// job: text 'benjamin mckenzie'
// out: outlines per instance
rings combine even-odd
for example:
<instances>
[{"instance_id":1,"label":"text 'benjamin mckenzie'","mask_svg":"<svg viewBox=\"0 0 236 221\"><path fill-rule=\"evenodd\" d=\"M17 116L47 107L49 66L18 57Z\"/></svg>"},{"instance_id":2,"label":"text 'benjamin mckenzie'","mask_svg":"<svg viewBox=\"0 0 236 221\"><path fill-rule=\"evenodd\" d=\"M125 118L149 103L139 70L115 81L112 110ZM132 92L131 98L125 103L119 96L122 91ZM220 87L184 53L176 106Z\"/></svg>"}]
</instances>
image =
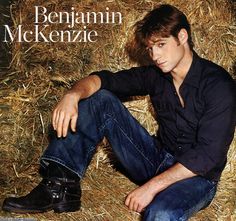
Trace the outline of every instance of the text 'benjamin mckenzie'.
<instances>
[{"instance_id":1,"label":"text 'benjamin mckenzie'","mask_svg":"<svg viewBox=\"0 0 236 221\"><path fill-rule=\"evenodd\" d=\"M35 15L34 30L24 30L24 26L21 24L17 26L13 32L8 25L4 25L5 29L5 37L3 42L13 41L22 42L96 42L99 33L95 30L88 30L86 25L91 24L122 24L122 14L119 12L110 12L107 6L105 12L76 12L73 6L70 12L57 12L53 11L48 13L47 8L42 6L35 6ZM52 28L49 24L67 24L68 30L51 30ZM82 25L82 30L71 29L77 24Z\"/></svg>"}]
</instances>

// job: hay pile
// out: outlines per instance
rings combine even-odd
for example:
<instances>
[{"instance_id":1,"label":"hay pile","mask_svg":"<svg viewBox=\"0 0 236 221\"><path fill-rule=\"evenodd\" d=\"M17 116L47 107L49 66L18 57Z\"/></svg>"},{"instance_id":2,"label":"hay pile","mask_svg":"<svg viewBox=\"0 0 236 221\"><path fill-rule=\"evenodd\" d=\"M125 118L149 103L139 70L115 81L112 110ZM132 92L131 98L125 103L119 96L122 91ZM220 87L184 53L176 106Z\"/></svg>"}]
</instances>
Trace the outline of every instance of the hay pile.
<instances>
[{"instance_id":1,"label":"hay pile","mask_svg":"<svg viewBox=\"0 0 236 221\"><path fill-rule=\"evenodd\" d=\"M40 178L37 173L39 157L47 145L47 135L52 109L64 92L75 80L83 77L96 70L107 69L114 71L126 68L140 63L139 57L133 57L131 61L127 52L132 51L132 25L158 3L154 0L122 1L118 0L100 1L53 0L43 1L20 0L11 5L11 15L13 22L13 32L18 24L23 24L28 31L32 28L34 20L34 5L44 6L53 11L70 11L72 6L81 11L104 11L104 7L109 7L111 11L118 11L122 13L123 19L122 25L115 24L111 25L94 25L90 27L99 31L98 41L94 43L21 43L13 42L11 46L12 50L11 71L7 73L1 73L0 80L1 87L0 94L0 117L1 121L0 158L0 183L1 201L10 194L25 194L37 184ZM100 148L93 161L82 184L84 192L81 212L68 214L55 214L51 212L43 214L29 215L17 215L0 212L0 216L7 217L34 217L41 220L139 220L139 215L128 211L123 204L125 195L133 189L134 185L112 167L108 157L110 151ZM157 2L173 4L185 12L192 25L195 48L199 55L212 60L222 66L235 76L235 60L236 50L234 6L232 2L225 0L211 0L207 1L199 0L168 0ZM236 139L234 139L229 154L229 161L224 171L217 196L209 208L201 212L191 220L202 220L221 221L236 220L235 202L236 196L235 184L236 180L235 170L236 166ZM150 133L154 133L157 126L153 120L147 98L125 103L133 115L147 128ZM55 23L54 29L64 28ZM105 142L100 146L106 146Z\"/></svg>"}]
</instances>

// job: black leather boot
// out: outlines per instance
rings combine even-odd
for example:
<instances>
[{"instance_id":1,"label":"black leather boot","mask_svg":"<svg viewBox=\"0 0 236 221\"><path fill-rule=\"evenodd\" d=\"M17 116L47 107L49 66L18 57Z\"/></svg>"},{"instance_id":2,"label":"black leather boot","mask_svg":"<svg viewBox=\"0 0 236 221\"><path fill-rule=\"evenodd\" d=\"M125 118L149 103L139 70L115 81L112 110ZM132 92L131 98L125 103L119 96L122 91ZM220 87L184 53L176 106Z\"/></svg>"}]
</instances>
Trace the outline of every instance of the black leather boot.
<instances>
[{"instance_id":1,"label":"black leather boot","mask_svg":"<svg viewBox=\"0 0 236 221\"><path fill-rule=\"evenodd\" d=\"M81 200L80 202L81 195L81 191L79 179L76 175L64 168L54 163L52 163L48 168L46 173L48 176L43 178L43 179L30 193L25 196L17 198L15 197L6 198L3 203L2 209L6 211L18 213L36 213L45 212L51 210L58 213L63 212L71 212L79 210L81 205Z\"/></svg>"}]
</instances>

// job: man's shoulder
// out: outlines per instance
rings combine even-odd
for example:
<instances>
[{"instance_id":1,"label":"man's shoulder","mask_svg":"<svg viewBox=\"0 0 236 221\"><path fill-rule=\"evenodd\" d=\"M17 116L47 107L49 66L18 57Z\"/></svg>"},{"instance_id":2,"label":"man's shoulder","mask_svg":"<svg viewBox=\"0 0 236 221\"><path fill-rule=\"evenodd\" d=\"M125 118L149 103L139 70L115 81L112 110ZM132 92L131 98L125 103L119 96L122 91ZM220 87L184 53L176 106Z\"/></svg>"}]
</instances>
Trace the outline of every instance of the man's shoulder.
<instances>
[{"instance_id":1,"label":"man's shoulder","mask_svg":"<svg viewBox=\"0 0 236 221\"><path fill-rule=\"evenodd\" d=\"M235 81L229 73L222 67L213 62L206 59L200 58L201 65L202 69L202 74L200 82L200 87L204 93L206 95L210 95L211 99L215 100L223 98L226 100L231 100L231 101L235 100L236 81L235 83Z\"/></svg>"},{"instance_id":2,"label":"man's shoulder","mask_svg":"<svg viewBox=\"0 0 236 221\"><path fill-rule=\"evenodd\" d=\"M231 75L221 66L209 60L203 58L199 58L200 66L201 64L202 80L205 81L209 81L207 82L216 81L228 81L232 82L234 81Z\"/></svg>"}]
</instances>

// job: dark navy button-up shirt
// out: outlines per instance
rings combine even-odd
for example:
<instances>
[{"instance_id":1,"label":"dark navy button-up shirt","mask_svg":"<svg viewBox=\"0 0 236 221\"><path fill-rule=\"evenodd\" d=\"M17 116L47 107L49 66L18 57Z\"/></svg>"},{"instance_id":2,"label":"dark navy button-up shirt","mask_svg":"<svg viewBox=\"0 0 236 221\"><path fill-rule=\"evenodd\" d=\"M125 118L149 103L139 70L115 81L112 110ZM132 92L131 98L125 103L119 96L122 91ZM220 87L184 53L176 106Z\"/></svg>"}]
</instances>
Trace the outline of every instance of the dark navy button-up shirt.
<instances>
[{"instance_id":1,"label":"dark navy button-up shirt","mask_svg":"<svg viewBox=\"0 0 236 221\"><path fill-rule=\"evenodd\" d=\"M110 91L119 96L149 95L154 108L159 126L157 134L157 138L164 148L171 152L179 162L194 173L215 181L219 180L221 173L225 166L227 158L227 152L234 134L236 119L236 84L229 74L221 67L207 60L201 58L194 52L192 64L179 90L181 96L184 102L184 107L182 107L174 86L172 77L170 73L163 73L160 69L155 66L136 67L128 70L119 71L114 74L109 71L102 71L92 73L99 76L102 83L101 87Z\"/></svg>"}]
</instances>

